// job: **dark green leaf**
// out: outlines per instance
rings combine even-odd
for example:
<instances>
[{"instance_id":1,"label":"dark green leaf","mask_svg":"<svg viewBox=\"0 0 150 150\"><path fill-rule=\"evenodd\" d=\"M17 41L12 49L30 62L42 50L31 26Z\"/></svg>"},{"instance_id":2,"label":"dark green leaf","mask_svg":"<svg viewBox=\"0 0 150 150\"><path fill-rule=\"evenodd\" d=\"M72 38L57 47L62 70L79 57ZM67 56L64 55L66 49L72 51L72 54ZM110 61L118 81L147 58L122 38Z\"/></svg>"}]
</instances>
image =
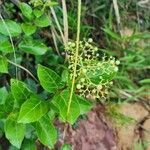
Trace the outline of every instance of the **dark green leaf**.
<instances>
[{"instance_id":1,"label":"dark green leaf","mask_svg":"<svg viewBox=\"0 0 150 150\"><path fill-rule=\"evenodd\" d=\"M51 21L50 18L46 15L42 15L41 17L37 18L36 19L34 22L36 26L41 27L46 27L51 25Z\"/></svg>"},{"instance_id":2,"label":"dark green leaf","mask_svg":"<svg viewBox=\"0 0 150 150\"><path fill-rule=\"evenodd\" d=\"M3 23L0 19L0 33L2 33L4 35L9 36L9 32L10 33L12 37L19 36L20 35L22 31L20 25L17 23L11 20L5 20L5 23Z\"/></svg>"},{"instance_id":3,"label":"dark green leaf","mask_svg":"<svg viewBox=\"0 0 150 150\"><path fill-rule=\"evenodd\" d=\"M57 139L57 131L54 126L50 121L48 117L43 117L36 123L36 127L37 135L41 143L49 147L49 148L53 148L55 143L56 143Z\"/></svg>"},{"instance_id":4,"label":"dark green leaf","mask_svg":"<svg viewBox=\"0 0 150 150\"><path fill-rule=\"evenodd\" d=\"M22 12L22 13L25 17L29 19L33 19L32 10L32 8L26 3L22 2L21 4L20 2L20 8Z\"/></svg>"},{"instance_id":5,"label":"dark green leaf","mask_svg":"<svg viewBox=\"0 0 150 150\"><path fill-rule=\"evenodd\" d=\"M58 108L59 112L59 116L62 121L66 122L66 121L71 124L74 124L79 116L80 114L80 108L76 95L73 94L70 106L70 110L68 111L69 102L70 96L70 92L68 90L64 90L64 91L57 95L53 98L52 103Z\"/></svg>"},{"instance_id":6,"label":"dark green leaf","mask_svg":"<svg viewBox=\"0 0 150 150\"><path fill-rule=\"evenodd\" d=\"M17 107L22 105L29 97L31 93L31 91L30 91L25 83L15 79L11 79L11 91L16 103L16 105Z\"/></svg>"},{"instance_id":7,"label":"dark green leaf","mask_svg":"<svg viewBox=\"0 0 150 150\"><path fill-rule=\"evenodd\" d=\"M6 87L2 87L1 89L0 87L0 104L4 104L6 99L8 95L8 93Z\"/></svg>"},{"instance_id":8,"label":"dark green leaf","mask_svg":"<svg viewBox=\"0 0 150 150\"><path fill-rule=\"evenodd\" d=\"M24 33L28 36L29 36L36 32L37 27L31 24L24 23L22 24L21 25L22 29Z\"/></svg>"},{"instance_id":9,"label":"dark green leaf","mask_svg":"<svg viewBox=\"0 0 150 150\"><path fill-rule=\"evenodd\" d=\"M36 146L35 141L27 139L26 138L23 142L21 149L22 150L36 150Z\"/></svg>"},{"instance_id":10,"label":"dark green leaf","mask_svg":"<svg viewBox=\"0 0 150 150\"><path fill-rule=\"evenodd\" d=\"M14 104L14 100L12 94L7 94L7 98L6 96L5 100L6 98L5 103L1 104L0 105L0 119L1 119L5 118L12 112Z\"/></svg>"},{"instance_id":11,"label":"dark green leaf","mask_svg":"<svg viewBox=\"0 0 150 150\"><path fill-rule=\"evenodd\" d=\"M38 72L38 77L43 88L49 92L52 93L54 93L60 88L61 84L60 85L61 79L59 75L58 75L52 70L48 68L41 65L38 65L38 70L37 74Z\"/></svg>"},{"instance_id":12,"label":"dark green leaf","mask_svg":"<svg viewBox=\"0 0 150 150\"><path fill-rule=\"evenodd\" d=\"M21 106L21 109L19 115L18 122L23 123L27 123L34 122L38 120L44 115L45 115L46 112L47 114L48 108L47 102L46 102L37 96L33 95Z\"/></svg>"},{"instance_id":13,"label":"dark green leaf","mask_svg":"<svg viewBox=\"0 0 150 150\"><path fill-rule=\"evenodd\" d=\"M0 73L8 73L8 63L6 57L0 55Z\"/></svg>"},{"instance_id":14,"label":"dark green leaf","mask_svg":"<svg viewBox=\"0 0 150 150\"><path fill-rule=\"evenodd\" d=\"M5 128L4 126L6 138L10 141L10 143L20 149L21 145L22 142L24 137L25 131L25 125L21 124L20 124L16 122L17 114L11 114L7 119L5 123Z\"/></svg>"},{"instance_id":15,"label":"dark green leaf","mask_svg":"<svg viewBox=\"0 0 150 150\"><path fill-rule=\"evenodd\" d=\"M89 111L90 111L90 110L92 107L93 106L91 102L83 98L84 97L77 96L77 98L80 108L80 115L84 114Z\"/></svg>"},{"instance_id":16,"label":"dark green leaf","mask_svg":"<svg viewBox=\"0 0 150 150\"><path fill-rule=\"evenodd\" d=\"M35 40L30 40L26 41L22 41L19 45L19 49L28 53L36 55L44 55L48 49L48 47L43 43L39 41Z\"/></svg>"}]
</instances>

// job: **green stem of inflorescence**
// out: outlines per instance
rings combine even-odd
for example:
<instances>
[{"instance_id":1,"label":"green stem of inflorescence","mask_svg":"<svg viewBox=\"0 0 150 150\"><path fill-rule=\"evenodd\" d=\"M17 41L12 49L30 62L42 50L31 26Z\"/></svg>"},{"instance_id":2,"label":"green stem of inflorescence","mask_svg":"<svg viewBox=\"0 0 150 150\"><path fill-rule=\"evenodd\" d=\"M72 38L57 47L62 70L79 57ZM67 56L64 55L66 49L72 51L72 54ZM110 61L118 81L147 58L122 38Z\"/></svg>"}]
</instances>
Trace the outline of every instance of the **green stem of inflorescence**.
<instances>
[{"instance_id":1,"label":"green stem of inflorescence","mask_svg":"<svg viewBox=\"0 0 150 150\"><path fill-rule=\"evenodd\" d=\"M77 65L79 52L79 48L80 34L80 29L81 15L81 0L78 0L78 16L77 29L77 33L76 44L75 59L73 71L73 75L71 89L69 99L67 113L67 119L70 111L70 109L72 100L75 84L76 75L77 69Z\"/></svg>"}]
</instances>

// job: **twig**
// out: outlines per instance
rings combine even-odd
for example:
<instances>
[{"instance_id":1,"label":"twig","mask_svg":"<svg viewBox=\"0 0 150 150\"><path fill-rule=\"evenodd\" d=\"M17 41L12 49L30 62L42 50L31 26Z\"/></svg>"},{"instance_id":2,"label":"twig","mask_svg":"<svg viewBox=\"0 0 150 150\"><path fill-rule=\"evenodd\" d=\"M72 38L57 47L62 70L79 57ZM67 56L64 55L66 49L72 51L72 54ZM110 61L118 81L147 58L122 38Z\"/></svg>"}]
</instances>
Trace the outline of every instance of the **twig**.
<instances>
[{"instance_id":1,"label":"twig","mask_svg":"<svg viewBox=\"0 0 150 150\"><path fill-rule=\"evenodd\" d=\"M19 7L19 5L20 1L18 0L10 0L11 2L15 4L15 5Z\"/></svg>"},{"instance_id":2,"label":"twig","mask_svg":"<svg viewBox=\"0 0 150 150\"><path fill-rule=\"evenodd\" d=\"M15 48L12 38L11 34L7 25L1 14L0 13L0 18L2 21L5 27L7 32L8 32L9 37L13 51L14 55L14 63L17 64L16 54L15 49ZM17 78L17 74L18 70L17 72L17 66L16 69L16 80Z\"/></svg>"},{"instance_id":3,"label":"twig","mask_svg":"<svg viewBox=\"0 0 150 150\"><path fill-rule=\"evenodd\" d=\"M66 41L65 43L65 39L60 25L55 12L53 8L54 7L50 7L52 14L57 26L61 36L62 40L65 46Z\"/></svg>"},{"instance_id":4,"label":"twig","mask_svg":"<svg viewBox=\"0 0 150 150\"><path fill-rule=\"evenodd\" d=\"M67 11L66 4L66 0L62 0L63 13L63 17L64 31L65 42L67 42L65 44L69 43L68 42L68 24Z\"/></svg>"},{"instance_id":5,"label":"twig","mask_svg":"<svg viewBox=\"0 0 150 150\"><path fill-rule=\"evenodd\" d=\"M54 27L52 25L51 29L53 40L56 51L59 56L61 56L59 51L58 48L56 40L56 37L54 33Z\"/></svg>"},{"instance_id":6,"label":"twig","mask_svg":"<svg viewBox=\"0 0 150 150\"><path fill-rule=\"evenodd\" d=\"M122 35L121 28L121 24L119 10L117 0L113 0L113 4L115 12L116 19L117 21L118 29L120 33L121 37Z\"/></svg>"},{"instance_id":7,"label":"twig","mask_svg":"<svg viewBox=\"0 0 150 150\"><path fill-rule=\"evenodd\" d=\"M7 60L9 63L25 71L37 82L39 82L31 72L24 67L9 60Z\"/></svg>"}]
</instances>

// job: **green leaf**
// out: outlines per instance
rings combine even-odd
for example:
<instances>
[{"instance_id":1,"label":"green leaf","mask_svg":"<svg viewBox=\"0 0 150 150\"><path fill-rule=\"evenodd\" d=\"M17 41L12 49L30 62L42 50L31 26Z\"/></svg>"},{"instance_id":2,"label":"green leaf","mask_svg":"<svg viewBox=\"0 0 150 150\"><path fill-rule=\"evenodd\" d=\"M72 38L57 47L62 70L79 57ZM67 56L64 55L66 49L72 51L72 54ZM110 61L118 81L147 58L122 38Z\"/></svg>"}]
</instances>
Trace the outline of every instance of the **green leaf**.
<instances>
[{"instance_id":1,"label":"green leaf","mask_svg":"<svg viewBox=\"0 0 150 150\"><path fill-rule=\"evenodd\" d=\"M6 87L2 87L1 89L0 87L0 104L4 104L6 99L8 95L8 93Z\"/></svg>"},{"instance_id":2,"label":"green leaf","mask_svg":"<svg viewBox=\"0 0 150 150\"><path fill-rule=\"evenodd\" d=\"M13 49L11 43L10 44L9 40L5 39L6 40L2 39L4 40L0 40L0 51L4 52L5 53L9 53L13 52Z\"/></svg>"},{"instance_id":3,"label":"green leaf","mask_svg":"<svg viewBox=\"0 0 150 150\"><path fill-rule=\"evenodd\" d=\"M64 91L57 95L53 98L52 103L58 108L59 112L59 116L62 121L66 122L66 121L71 124L74 124L79 116L80 114L80 108L76 95L73 94L70 107L70 110L67 115L69 101L70 95L70 94L69 90L64 90Z\"/></svg>"},{"instance_id":4,"label":"green leaf","mask_svg":"<svg viewBox=\"0 0 150 150\"><path fill-rule=\"evenodd\" d=\"M150 79L147 78L147 79L140 80L139 83L142 84L149 84L150 86Z\"/></svg>"},{"instance_id":5,"label":"green leaf","mask_svg":"<svg viewBox=\"0 0 150 150\"><path fill-rule=\"evenodd\" d=\"M19 45L19 49L25 52L36 55L44 55L48 49L48 47L43 43L39 41L35 40L30 40L26 41L22 41Z\"/></svg>"},{"instance_id":6,"label":"green leaf","mask_svg":"<svg viewBox=\"0 0 150 150\"><path fill-rule=\"evenodd\" d=\"M17 114L11 114L7 119L5 123L5 124L4 128L6 137L10 142L11 144L15 146L19 149L20 149L21 145L22 142L24 137L25 131L25 125L21 124L16 122Z\"/></svg>"},{"instance_id":7,"label":"green leaf","mask_svg":"<svg viewBox=\"0 0 150 150\"><path fill-rule=\"evenodd\" d=\"M49 148L53 148L55 143L56 143L57 139L57 131L54 126L50 121L48 117L42 117L36 124L36 130L38 138L42 144L43 144L49 147Z\"/></svg>"},{"instance_id":8,"label":"green leaf","mask_svg":"<svg viewBox=\"0 0 150 150\"><path fill-rule=\"evenodd\" d=\"M5 57L0 55L0 73L8 73L8 65L7 58Z\"/></svg>"},{"instance_id":9,"label":"green leaf","mask_svg":"<svg viewBox=\"0 0 150 150\"><path fill-rule=\"evenodd\" d=\"M34 22L36 26L41 27L46 27L51 25L51 21L49 17L46 15L42 15L41 17L37 18L36 18Z\"/></svg>"},{"instance_id":10,"label":"green leaf","mask_svg":"<svg viewBox=\"0 0 150 150\"><path fill-rule=\"evenodd\" d=\"M6 99L5 102L6 103L0 104L0 119L4 119L12 112L14 104L14 100L12 94L11 93L6 95L8 96L4 99Z\"/></svg>"},{"instance_id":11,"label":"green leaf","mask_svg":"<svg viewBox=\"0 0 150 150\"><path fill-rule=\"evenodd\" d=\"M92 62L95 63L99 63L101 65L101 69L97 68L96 67L96 70L94 65L89 69L87 70L86 75L90 80L91 82L95 84L99 84L100 82L105 83L112 80L116 74L115 67L116 66L114 66L109 62L105 61L107 62ZM93 73L93 71L94 69L95 71L95 73Z\"/></svg>"},{"instance_id":12,"label":"green leaf","mask_svg":"<svg viewBox=\"0 0 150 150\"><path fill-rule=\"evenodd\" d=\"M4 105L0 104L0 119L5 119L7 116L7 112L5 110Z\"/></svg>"},{"instance_id":13,"label":"green leaf","mask_svg":"<svg viewBox=\"0 0 150 150\"><path fill-rule=\"evenodd\" d=\"M111 36L113 38L119 41L121 41L122 40L119 34L118 34L114 32L110 30L112 29L106 28L101 29L107 34Z\"/></svg>"},{"instance_id":14,"label":"green leaf","mask_svg":"<svg viewBox=\"0 0 150 150\"><path fill-rule=\"evenodd\" d=\"M38 65L38 72L37 70L38 77L40 81L40 83L44 89L51 93L55 93L61 86L61 77L58 75L52 70L48 68L41 65Z\"/></svg>"},{"instance_id":15,"label":"green leaf","mask_svg":"<svg viewBox=\"0 0 150 150\"><path fill-rule=\"evenodd\" d=\"M69 74L68 70L63 70L61 77L61 82L63 83L67 83L69 79Z\"/></svg>"},{"instance_id":16,"label":"green leaf","mask_svg":"<svg viewBox=\"0 0 150 150\"><path fill-rule=\"evenodd\" d=\"M71 145L67 144L64 144L61 148L61 150L72 150Z\"/></svg>"},{"instance_id":17,"label":"green leaf","mask_svg":"<svg viewBox=\"0 0 150 150\"><path fill-rule=\"evenodd\" d=\"M32 8L26 3L22 3L24 2L20 3L20 8L22 12L22 13L25 17L29 19L33 19L32 10Z\"/></svg>"},{"instance_id":18,"label":"green leaf","mask_svg":"<svg viewBox=\"0 0 150 150\"><path fill-rule=\"evenodd\" d=\"M43 15L44 12L42 11L44 10L34 9L33 12L36 17L37 18L38 18Z\"/></svg>"},{"instance_id":19,"label":"green leaf","mask_svg":"<svg viewBox=\"0 0 150 150\"><path fill-rule=\"evenodd\" d=\"M33 95L21 106L21 109L19 115L18 122L23 123L27 123L34 122L38 120L44 115L47 113L48 109L48 107L47 102L46 102L37 96Z\"/></svg>"},{"instance_id":20,"label":"green leaf","mask_svg":"<svg viewBox=\"0 0 150 150\"><path fill-rule=\"evenodd\" d=\"M0 20L0 33L4 35L9 36L9 32L10 33L12 37L19 36L22 32L21 28L19 24L11 20L5 20L5 23L2 22L2 20Z\"/></svg>"},{"instance_id":21,"label":"green leaf","mask_svg":"<svg viewBox=\"0 0 150 150\"><path fill-rule=\"evenodd\" d=\"M80 108L80 115L84 114L89 111L90 111L91 107L92 109L93 104L89 101L83 98L84 97L77 96L77 98Z\"/></svg>"},{"instance_id":22,"label":"green leaf","mask_svg":"<svg viewBox=\"0 0 150 150\"><path fill-rule=\"evenodd\" d=\"M36 32L37 27L31 24L23 23L22 22L21 26L24 33L28 36L29 36Z\"/></svg>"},{"instance_id":23,"label":"green leaf","mask_svg":"<svg viewBox=\"0 0 150 150\"><path fill-rule=\"evenodd\" d=\"M13 96L15 100L16 105L17 107L22 105L29 97L31 93L31 91L30 91L25 83L15 79L11 79L11 91Z\"/></svg>"},{"instance_id":24,"label":"green leaf","mask_svg":"<svg viewBox=\"0 0 150 150\"><path fill-rule=\"evenodd\" d=\"M36 146L35 141L29 139L25 139L23 142L21 149L22 150L36 150Z\"/></svg>"}]
</instances>

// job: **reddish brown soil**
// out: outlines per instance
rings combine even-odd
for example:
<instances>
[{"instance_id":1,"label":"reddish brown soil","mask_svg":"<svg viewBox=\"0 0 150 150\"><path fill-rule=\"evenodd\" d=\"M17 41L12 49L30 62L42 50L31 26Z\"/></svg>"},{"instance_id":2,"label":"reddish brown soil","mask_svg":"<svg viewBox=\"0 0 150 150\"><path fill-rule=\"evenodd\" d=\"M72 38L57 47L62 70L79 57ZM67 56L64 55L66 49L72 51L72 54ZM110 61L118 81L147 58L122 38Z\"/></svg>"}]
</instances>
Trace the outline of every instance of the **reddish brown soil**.
<instances>
[{"instance_id":1,"label":"reddish brown soil","mask_svg":"<svg viewBox=\"0 0 150 150\"><path fill-rule=\"evenodd\" d=\"M69 127L66 134L65 143L71 144L73 150L117 150L117 141L115 135L115 133L110 125L109 121L103 116L104 112L104 108L103 107L99 105L87 114L87 119L81 120L77 123L77 128L75 129ZM58 142L60 143L55 147L58 147L55 149L59 149L60 148L60 144L62 142Z\"/></svg>"}]
</instances>

